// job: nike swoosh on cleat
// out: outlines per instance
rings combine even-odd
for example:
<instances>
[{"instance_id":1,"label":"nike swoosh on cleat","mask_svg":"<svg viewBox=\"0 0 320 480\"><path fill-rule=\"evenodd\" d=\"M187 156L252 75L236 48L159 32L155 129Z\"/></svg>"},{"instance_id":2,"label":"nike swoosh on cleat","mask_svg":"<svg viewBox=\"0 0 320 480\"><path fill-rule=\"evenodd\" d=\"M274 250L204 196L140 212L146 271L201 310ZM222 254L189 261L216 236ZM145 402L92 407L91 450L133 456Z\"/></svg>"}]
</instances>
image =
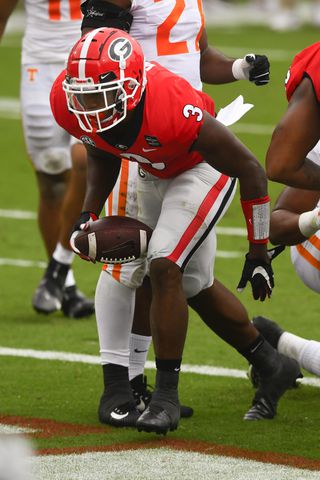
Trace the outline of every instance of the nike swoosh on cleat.
<instances>
[{"instance_id":1,"label":"nike swoosh on cleat","mask_svg":"<svg viewBox=\"0 0 320 480\"><path fill-rule=\"evenodd\" d=\"M142 148L143 152L149 152L157 150L156 148L148 149L143 148L143 150Z\"/></svg>"},{"instance_id":2,"label":"nike swoosh on cleat","mask_svg":"<svg viewBox=\"0 0 320 480\"><path fill-rule=\"evenodd\" d=\"M135 353L144 353L148 351L149 350L140 350L136 348L134 350Z\"/></svg>"},{"instance_id":3,"label":"nike swoosh on cleat","mask_svg":"<svg viewBox=\"0 0 320 480\"><path fill-rule=\"evenodd\" d=\"M126 418L129 414L129 412L127 412L123 414L119 414L113 411L110 414L111 417L116 420L120 420Z\"/></svg>"}]
</instances>

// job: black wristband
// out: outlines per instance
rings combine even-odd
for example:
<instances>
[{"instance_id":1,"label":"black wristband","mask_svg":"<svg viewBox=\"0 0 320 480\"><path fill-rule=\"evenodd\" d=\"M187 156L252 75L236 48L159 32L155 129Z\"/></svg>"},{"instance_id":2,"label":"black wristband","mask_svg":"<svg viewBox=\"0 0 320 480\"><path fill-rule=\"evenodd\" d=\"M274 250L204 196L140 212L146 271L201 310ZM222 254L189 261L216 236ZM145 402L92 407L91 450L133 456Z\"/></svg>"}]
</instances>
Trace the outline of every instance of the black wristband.
<instances>
[{"instance_id":1,"label":"black wristband","mask_svg":"<svg viewBox=\"0 0 320 480\"><path fill-rule=\"evenodd\" d=\"M129 11L106 1L100 0L88 0L81 5L81 9L84 16L83 17L81 28L83 30L88 28L93 29L101 27L108 27L120 29L129 32L133 21L133 17Z\"/></svg>"}]
</instances>

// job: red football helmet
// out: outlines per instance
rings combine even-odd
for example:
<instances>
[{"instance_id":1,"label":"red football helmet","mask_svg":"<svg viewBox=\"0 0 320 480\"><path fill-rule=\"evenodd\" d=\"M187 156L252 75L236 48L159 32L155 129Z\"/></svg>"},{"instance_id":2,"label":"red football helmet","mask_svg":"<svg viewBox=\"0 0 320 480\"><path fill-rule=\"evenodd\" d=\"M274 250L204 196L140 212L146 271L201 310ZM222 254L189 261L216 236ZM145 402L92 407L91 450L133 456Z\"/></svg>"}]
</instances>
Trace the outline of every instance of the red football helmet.
<instances>
[{"instance_id":1,"label":"red football helmet","mask_svg":"<svg viewBox=\"0 0 320 480\"><path fill-rule=\"evenodd\" d=\"M121 30L109 28L100 28L87 33L75 44L70 53L67 64L67 74L62 86L66 94L69 110L75 114L82 129L87 132L102 132L115 126L125 118L128 110L134 109L140 101L146 82L144 56L140 45L128 34Z\"/></svg>"}]
</instances>

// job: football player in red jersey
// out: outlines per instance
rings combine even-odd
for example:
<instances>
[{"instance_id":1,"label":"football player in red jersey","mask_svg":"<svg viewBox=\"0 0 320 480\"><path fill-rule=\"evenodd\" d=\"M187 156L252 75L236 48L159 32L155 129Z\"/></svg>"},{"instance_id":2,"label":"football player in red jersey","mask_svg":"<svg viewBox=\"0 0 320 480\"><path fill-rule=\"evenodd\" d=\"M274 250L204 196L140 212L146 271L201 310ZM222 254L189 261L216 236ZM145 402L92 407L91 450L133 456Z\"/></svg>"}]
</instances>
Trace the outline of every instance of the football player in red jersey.
<instances>
[{"instance_id":1,"label":"football player in red jersey","mask_svg":"<svg viewBox=\"0 0 320 480\"><path fill-rule=\"evenodd\" d=\"M320 252L319 248L320 222L319 208L320 188L320 80L319 76L320 60L320 41L301 51L294 59L286 77L286 90L288 101L288 108L275 130L267 155L267 171L269 178L287 185L278 198L271 216L271 241L276 244L291 245L291 258L297 273L304 283L316 292L320 291L319 273L320 267ZM279 351L297 360L301 366L312 373L320 375L320 342L307 340L283 331L276 323L264 318L257 318L254 322L256 326Z\"/></svg>"},{"instance_id":2,"label":"football player in red jersey","mask_svg":"<svg viewBox=\"0 0 320 480\"><path fill-rule=\"evenodd\" d=\"M82 4L83 18L82 27L83 33L102 26L110 26L123 29L138 39L147 59L156 61L173 72L185 78L195 88L202 90L202 81L215 84L230 82L240 79L246 79L258 85L266 85L269 80L269 62L265 55L247 55L242 59L227 58L208 44L201 0L177 0L173 2L148 0L88 0ZM151 340L147 302L148 294L141 288L135 294L137 276L136 271L140 264L139 260L125 265L104 265L96 288L95 305L104 387L98 411L100 421L124 426L132 424L131 413L123 420L111 419L110 395L116 388L115 369L121 379L128 374L139 411L143 411L151 397L144 374L144 368ZM183 276L184 291L188 297L188 302L210 328L245 356L257 339L258 333L246 316L234 315L235 308L230 310L231 316L216 303L216 291L219 298L222 287L217 280L213 283L213 271L216 236L213 228L201 248L201 255L195 255L188 264ZM117 183L106 203L107 215L122 215L137 216L136 186L138 170L135 163L123 160ZM189 416L193 412L190 408L181 406L181 416ZM230 292L228 303L233 303L235 299ZM114 399L113 406L119 406Z\"/></svg>"},{"instance_id":3,"label":"football player in red jersey","mask_svg":"<svg viewBox=\"0 0 320 480\"><path fill-rule=\"evenodd\" d=\"M138 194L140 198L139 219L154 229L148 250L147 266L152 286L151 323L157 366L156 390L148 407L136 422L137 429L165 433L176 428L180 417L178 393L178 380L187 326L187 303L182 284L182 275L186 266L197 253L206 237L228 207L235 183L235 177L239 178L243 209L248 229L249 249L242 276L242 286L251 281L254 297L263 300L272 293L273 275L266 248L269 220L265 173L253 155L224 127L213 117L214 105L208 96L192 88L189 83L155 63L145 63L141 48L133 38L118 29L99 28L85 35L74 47L70 53L67 70L57 78L51 93L51 107L57 122L70 133L86 143L88 154L88 182L83 214L77 224L77 230L87 220L94 220L99 214L118 176L121 158L126 158L139 164L141 175L138 182ZM273 417L278 400L300 372L297 363L280 355L259 337L253 351L259 350L263 380L247 416ZM158 140L151 148L149 137ZM276 382L278 387L274 390L270 385ZM219 299L224 302L224 290ZM121 410L114 415L123 415Z\"/></svg>"}]
</instances>

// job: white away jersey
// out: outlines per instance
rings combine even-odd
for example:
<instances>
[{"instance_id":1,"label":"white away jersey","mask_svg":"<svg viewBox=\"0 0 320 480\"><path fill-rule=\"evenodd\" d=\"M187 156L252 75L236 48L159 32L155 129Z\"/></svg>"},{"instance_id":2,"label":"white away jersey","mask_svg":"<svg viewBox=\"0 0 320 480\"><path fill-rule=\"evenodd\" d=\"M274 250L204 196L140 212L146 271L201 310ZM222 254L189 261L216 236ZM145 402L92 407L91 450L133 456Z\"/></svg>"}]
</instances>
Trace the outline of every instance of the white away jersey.
<instances>
[{"instance_id":1,"label":"white away jersey","mask_svg":"<svg viewBox=\"0 0 320 480\"><path fill-rule=\"evenodd\" d=\"M156 61L168 69L188 80L194 88L201 90L202 86L200 76L200 55L199 42L204 26L204 16L202 4L202 0L132 0L131 12L133 16L133 21L130 33L140 44L148 61Z\"/></svg>"},{"instance_id":2,"label":"white away jersey","mask_svg":"<svg viewBox=\"0 0 320 480\"><path fill-rule=\"evenodd\" d=\"M26 22L26 27L22 47L22 63L53 63L65 61L71 48L81 35L81 20L82 16L80 8L81 0L25 0Z\"/></svg>"}]
</instances>

